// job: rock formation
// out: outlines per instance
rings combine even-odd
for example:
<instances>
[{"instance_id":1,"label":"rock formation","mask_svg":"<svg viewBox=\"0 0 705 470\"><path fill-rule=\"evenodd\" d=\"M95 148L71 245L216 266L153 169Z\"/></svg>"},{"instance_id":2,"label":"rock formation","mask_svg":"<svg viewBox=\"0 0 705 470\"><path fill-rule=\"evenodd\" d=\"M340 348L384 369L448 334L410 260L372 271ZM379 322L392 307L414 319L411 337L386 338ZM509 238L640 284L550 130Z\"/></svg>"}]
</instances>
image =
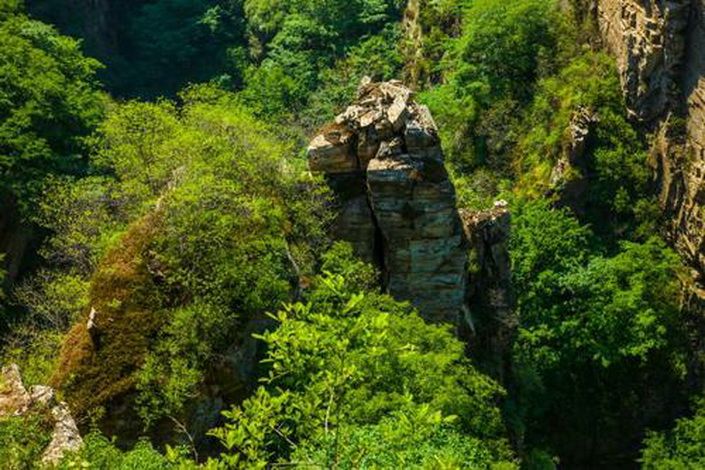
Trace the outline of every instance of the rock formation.
<instances>
[{"instance_id":1,"label":"rock formation","mask_svg":"<svg viewBox=\"0 0 705 470\"><path fill-rule=\"evenodd\" d=\"M29 413L41 413L50 409L53 420L53 430L50 443L44 451L42 457L42 463L46 465L53 465L58 463L67 452L79 450L83 443L76 424L65 402L56 402L54 390L50 387L44 386L32 386L28 392L23 383L19 368L16 364L12 364L0 370L0 419L16 416L23 416Z\"/></svg>"},{"instance_id":2,"label":"rock formation","mask_svg":"<svg viewBox=\"0 0 705 470\"><path fill-rule=\"evenodd\" d=\"M605 45L616 57L622 79L623 89L630 112L655 134L651 153L656 177L661 189L661 204L669 221L668 230L672 243L697 272L695 281L702 286L705 273L705 164L705 67L705 55L701 52L705 46L705 2L698 0L597 0L596 19Z\"/></svg>"},{"instance_id":3,"label":"rock formation","mask_svg":"<svg viewBox=\"0 0 705 470\"><path fill-rule=\"evenodd\" d=\"M377 264L383 274L382 285L395 298L411 301L428 321L453 323L461 329L477 327L487 334L488 341L503 345L513 332L513 301L508 250L509 212L502 202L486 213L458 212L454 187L447 174L436 126L428 109L414 102L412 92L398 81L371 83L367 80L360 85L357 100L312 140L308 152L310 169L325 175L339 202L337 222L333 234L352 243L360 256ZM469 276L468 252L473 252L476 271Z\"/></svg>"},{"instance_id":4,"label":"rock formation","mask_svg":"<svg viewBox=\"0 0 705 470\"><path fill-rule=\"evenodd\" d=\"M577 214L583 214L585 210L585 193L588 188L588 164L585 153L590 139L599 118L592 110L580 107L572 116L567 133L569 137L566 141L560 157L551 172L549 195L557 195L557 202L559 206L569 207Z\"/></svg>"},{"instance_id":5,"label":"rock formation","mask_svg":"<svg viewBox=\"0 0 705 470\"><path fill-rule=\"evenodd\" d=\"M688 23L690 0L599 0L596 9L598 25L606 44L611 51L616 56L629 111L642 120L652 120L661 116L678 98L679 92L678 87L685 49L685 31Z\"/></svg>"},{"instance_id":6,"label":"rock formation","mask_svg":"<svg viewBox=\"0 0 705 470\"><path fill-rule=\"evenodd\" d=\"M455 190L447 175L436 127L429 110L413 101L411 91L399 82L371 83L367 81L360 86L357 100L314 138L308 150L311 171L324 173L341 203L335 231L338 237L350 241L362 257L376 262L383 273L383 286L395 297L410 301L417 306L424 317L432 321L443 321L457 324L462 314L466 290L466 245L461 222L456 207Z\"/></svg>"},{"instance_id":7,"label":"rock formation","mask_svg":"<svg viewBox=\"0 0 705 470\"><path fill-rule=\"evenodd\" d=\"M509 376L511 346L518 326L518 320L514 312L515 301L512 286L511 264L508 244L511 228L511 216L505 201L497 201L493 209L481 212L460 211L466 236L471 247L471 256L468 282L467 303L472 316L469 320L474 332L474 338L470 343L473 355L481 361L493 376L503 382L505 377Z\"/></svg>"}]
</instances>

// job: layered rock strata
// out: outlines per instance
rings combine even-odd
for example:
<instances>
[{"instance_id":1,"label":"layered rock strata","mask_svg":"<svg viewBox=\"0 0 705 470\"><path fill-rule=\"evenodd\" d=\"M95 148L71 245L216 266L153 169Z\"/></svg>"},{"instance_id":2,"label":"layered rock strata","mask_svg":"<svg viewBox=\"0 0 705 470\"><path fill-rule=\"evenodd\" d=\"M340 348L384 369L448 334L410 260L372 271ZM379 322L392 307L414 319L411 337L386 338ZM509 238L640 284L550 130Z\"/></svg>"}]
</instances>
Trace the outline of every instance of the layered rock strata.
<instances>
[{"instance_id":1,"label":"layered rock strata","mask_svg":"<svg viewBox=\"0 0 705 470\"><path fill-rule=\"evenodd\" d=\"M685 34L688 24L691 0L599 0L596 9L598 26L607 46L617 59L622 84L626 98L629 111L641 120L652 120L662 115L679 97L679 81L686 49Z\"/></svg>"},{"instance_id":2,"label":"layered rock strata","mask_svg":"<svg viewBox=\"0 0 705 470\"><path fill-rule=\"evenodd\" d=\"M338 237L351 242L360 256L376 263L383 273L383 285L388 292L399 299L411 301L427 320L457 324L463 314L467 283L466 268L467 262L466 241L456 206L455 190L447 174L436 126L428 109L414 102L411 91L399 82L371 83L362 81L357 100L314 138L308 149L310 170L325 174L340 203L335 231Z\"/></svg>"}]
</instances>

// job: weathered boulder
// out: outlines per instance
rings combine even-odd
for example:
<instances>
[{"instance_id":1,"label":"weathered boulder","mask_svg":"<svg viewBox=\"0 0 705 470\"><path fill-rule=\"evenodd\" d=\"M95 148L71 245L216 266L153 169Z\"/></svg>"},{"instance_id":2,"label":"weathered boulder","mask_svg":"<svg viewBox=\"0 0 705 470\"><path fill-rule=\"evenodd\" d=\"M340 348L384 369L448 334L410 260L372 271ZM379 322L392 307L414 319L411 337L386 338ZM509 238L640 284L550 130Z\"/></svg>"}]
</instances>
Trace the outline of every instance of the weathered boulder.
<instances>
[{"instance_id":1,"label":"weathered boulder","mask_svg":"<svg viewBox=\"0 0 705 470\"><path fill-rule=\"evenodd\" d=\"M443 321L457 324L463 312L466 289L466 243L456 205L455 190L447 174L436 126L427 107L414 103L412 92L397 81L378 83L364 81L359 88L357 100L314 138L308 150L310 170L325 174L340 203L335 233L340 238L350 241L362 257L376 262L383 272L383 284L388 292L399 299L409 300L418 307L423 316L432 321Z\"/></svg>"},{"instance_id":2,"label":"weathered boulder","mask_svg":"<svg viewBox=\"0 0 705 470\"><path fill-rule=\"evenodd\" d=\"M8 416L20 416L27 412L32 402L32 398L24 386L20 373L19 368L15 363L2 368L0 375L0 418Z\"/></svg>"},{"instance_id":3,"label":"weathered boulder","mask_svg":"<svg viewBox=\"0 0 705 470\"><path fill-rule=\"evenodd\" d=\"M44 413L50 410L54 421L54 427L50 443L44 451L42 457L42 463L46 465L55 465L62 459L65 453L79 450L83 442L76 424L66 403L62 402L56 403L54 388L40 385L32 386L28 392L22 380L19 368L15 363L2 368L0 372L0 419L16 416L21 416L31 413Z\"/></svg>"}]
</instances>

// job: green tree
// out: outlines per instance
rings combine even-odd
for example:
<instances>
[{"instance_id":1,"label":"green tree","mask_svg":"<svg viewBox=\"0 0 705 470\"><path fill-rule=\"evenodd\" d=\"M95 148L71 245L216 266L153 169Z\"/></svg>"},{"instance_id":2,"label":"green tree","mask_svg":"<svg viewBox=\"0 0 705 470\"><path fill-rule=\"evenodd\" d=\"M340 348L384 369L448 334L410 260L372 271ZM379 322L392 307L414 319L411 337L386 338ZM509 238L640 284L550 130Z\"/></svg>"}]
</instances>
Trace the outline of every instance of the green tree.
<instances>
[{"instance_id":1,"label":"green tree","mask_svg":"<svg viewBox=\"0 0 705 470\"><path fill-rule=\"evenodd\" d=\"M550 72L562 58L558 36L565 31L569 21L556 7L556 2L540 0L478 0L469 3L462 12L462 31L456 39L448 40L441 67L443 84L426 92L423 99L430 107L439 123L445 152L452 164L463 172L469 172L481 165L489 165L492 169L507 172L510 165L509 152L512 142L512 122L520 112L519 106L529 101L538 78ZM448 8L451 13L456 10L451 3Z\"/></svg>"},{"instance_id":2,"label":"green tree","mask_svg":"<svg viewBox=\"0 0 705 470\"><path fill-rule=\"evenodd\" d=\"M126 405L131 427L125 434L141 432L141 422L166 430L186 426L198 438L201 431L190 428L202 402L210 398L209 382L214 377L229 377L223 386L230 401L245 391L253 372L239 372L251 367L234 360L240 350L249 348L249 334L259 329L263 313L294 297L314 271L321 251L328 241L325 229L329 220L326 188L304 172L305 162L295 157L290 143L279 140L270 128L257 120L232 95L212 86L190 88L181 95L182 107L166 101L151 103L128 102L113 108L94 138L93 166L105 176L87 178L78 183L61 181L43 205L46 222L56 231L48 246L53 258L66 261L59 269L73 272L74 278L57 276L62 284L49 293L70 291L69 281L80 279L77 287L86 288L85 306L68 333L54 379L61 384L79 416L124 398L127 391L135 392ZM100 340L85 329L88 313L96 311Z\"/></svg>"},{"instance_id":3,"label":"green tree","mask_svg":"<svg viewBox=\"0 0 705 470\"><path fill-rule=\"evenodd\" d=\"M103 114L103 96L99 93L95 75L100 63L83 56L78 41L60 35L50 26L26 17L16 2L4 0L0 4L0 108L0 194L13 196L20 204L26 205L40 191L44 178L50 174L79 174L85 171L87 160L82 139L91 132Z\"/></svg>"},{"instance_id":4,"label":"green tree","mask_svg":"<svg viewBox=\"0 0 705 470\"><path fill-rule=\"evenodd\" d=\"M603 53L588 52L576 57L556 74L540 81L536 94L521 125L523 135L516 148L516 166L520 192L534 197L551 189L551 172L559 158L565 157L565 150L572 118L578 110L587 110L594 118L585 150L572 170L578 173L570 177L584 179L590 190L579 196L583 221L589 222L600 235L613 238L618 234L644 239L654 232L654 224L658 217L650 206L654 206L649 185L650 181L645 140L628 121L618 75L613 59Z\"/></svg>"},{"instance_id":5,"label":"green tree","mask_svg":"<svg viewBox=\"0 0 705 470\"><path fill-rule=\"evenodd\" d=\"M242 96L246 103L255 109L258 115L279 120L289 118L295 113L302 111L308 97L319 85L322 73L334 66L335 61L342 58L363 39L368 38L399 18L403 3L396 0L326 0L281 2L276 0L246 0L244 7L247 18L253 64L246 73L245 86Z\"/></svg>"},{"instance_id":6,"label":"green tree","mask_svg":"<svg viewBox=\"0 0 705 470\"><path fill-rule=\"evenodd\" d=\"M514 349L514 362L520 391L518 399L530 445L546 446L559 454L565 464L585 464L617 450L623 439L638 439L645 423L658 424L669 414L667 405L683 398L672 390L682 386L685 373L686 348L682 314L678 304L680 265L678 257L656 238L641 244L625 242L614 257L597 256L588 249L588 231L565 211L551 209L544 203L535 202L515 213L512 246L514 277L521 323ZM548 423L561 431L547 433ZM646 402L652 404L648 412L643 409Z\"/></svg>"},{"instance_id":7,"label":"green tree","mask_svg":"<svg viewBox=\"0 0 705 470\"><path fill-rule=\"evenodd\" d=\"M368 462L391 463L398 465L430 462L435 452L444 459L484 465L504 461L510 467L512 458L503 438L503 425L495 400L503 393L499 386L475 370L464 355L464 347L445 326L427 325L409 306L383 295L356 291L340 274L330 273L316 279L316 287L308 296L307 302L288 305L273 316L280 325L260 337L268 346L266 362L269 370L262 387L239 407L225 413L229 423L213 432L228 450L221 458L229 465L260 467L270 462L299 460L325 466L338 462L346 467L359 465L358 458ZM387 436L391 441L368 448L365 444L377 436ZM414 449L422 435L431 439L423 449ZM414 437L410 432L416 424L420 434Z\"/></svg>"},{"instance_id":8,"label":"green tree","mask_svg":"<svg viewBox=\"0 0 705 470\"><path fill-rule=\"evenodd\" d=\"M675 426L671 431L660 433L650 433L644 444L641 461L644 470L681 470L701 468L705 465L705 402L700 398L694 402L694 413L692 417L678 419Z\"/></svg>"}]
</instances>

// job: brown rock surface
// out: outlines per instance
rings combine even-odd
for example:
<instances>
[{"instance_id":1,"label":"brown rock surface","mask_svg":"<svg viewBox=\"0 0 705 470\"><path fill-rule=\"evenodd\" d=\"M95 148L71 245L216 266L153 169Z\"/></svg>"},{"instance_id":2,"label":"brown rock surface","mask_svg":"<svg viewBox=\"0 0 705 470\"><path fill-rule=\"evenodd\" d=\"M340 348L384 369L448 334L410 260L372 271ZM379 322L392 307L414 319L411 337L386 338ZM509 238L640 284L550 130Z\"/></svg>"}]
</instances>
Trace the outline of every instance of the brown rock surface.
<instances>
[{"instance_id":1,"label":"brown rock surface","mask_svg":"<svg viewBox=\"0 0 705 470\"><path fill-rule=\"evenodd\" d=\"M338 237L350 241L363 258L376 261L384 273L384 286L396 298L412 301L426 319L457 324L463 311L466 288L466 268L467 260L465 239L456 207L455 190L447 175L436 127L428 108L414 103L412 92L397 81L374 83L364 80L359 90L357 100L314 138L308 150L310 170L324 173L341 203L335 231Z\"/></svg>"}]
</instances>

